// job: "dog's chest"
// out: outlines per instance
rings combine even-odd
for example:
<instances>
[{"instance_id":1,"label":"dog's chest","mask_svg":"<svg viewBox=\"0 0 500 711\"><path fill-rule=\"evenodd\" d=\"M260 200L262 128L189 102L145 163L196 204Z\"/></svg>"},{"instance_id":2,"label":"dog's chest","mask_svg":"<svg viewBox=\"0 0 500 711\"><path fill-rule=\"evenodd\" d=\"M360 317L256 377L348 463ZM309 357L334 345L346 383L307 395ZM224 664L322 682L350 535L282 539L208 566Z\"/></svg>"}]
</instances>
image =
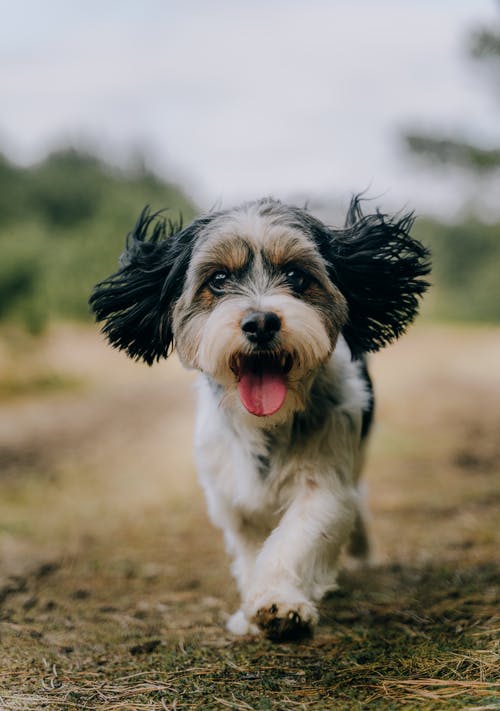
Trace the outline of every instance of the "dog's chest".
<instances>
[{"instance_id":1,"label":"dog's chest","mask_svg":"<svg viewBox=\"0 0 500 711\"><path fill-rule=\"evenodd\" d=\"M205 492L210 509L224 505L245 513L270 515L280 507L283 490L283 478L285 471L282 460L280 441L269 431L257 429L240 429L228 420L224 413L207 398L201 397L198 405L195 447L197 464L200 480Z\"/></svg>"},{"instance_id":2,"label":"dog's chest","mask_svg":"<svg viewBox=\"0 0 500 711\"><path fill-rule=\"evenodd\" d=\"M262 512L276 507L276 479L279 473L276 453L269 447L265 437L257 436L245 439L234 431L215 427L198 434L196 445L197 463L201 482L205 489L209 487L230 506L245 512Z\"/></svg>"}]
</instances>

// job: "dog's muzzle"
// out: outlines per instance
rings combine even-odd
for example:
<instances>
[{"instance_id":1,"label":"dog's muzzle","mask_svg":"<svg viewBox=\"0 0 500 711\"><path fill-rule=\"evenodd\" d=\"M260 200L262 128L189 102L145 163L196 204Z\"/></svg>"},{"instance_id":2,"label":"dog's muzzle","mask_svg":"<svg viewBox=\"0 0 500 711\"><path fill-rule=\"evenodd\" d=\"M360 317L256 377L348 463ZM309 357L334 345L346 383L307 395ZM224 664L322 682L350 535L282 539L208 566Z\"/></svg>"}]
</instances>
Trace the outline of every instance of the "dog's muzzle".
<instances>
[{"instance_id":1,"label":"dog's muzzle","mask_svg":"<svg viewBox=\"0 0 500 711\"><path fill-rule=\"evenodd\" d=\"M286 376L292 365L292 357L284 351L279 350L276 337L281 328L281 319L275 312L253 311L246 314L242 319L240 325L241 329L252 348L252 352L239 354L233 358L231 367L238 381L238 391L240 399L245 408L252 414L260 417L272 415L280 409L285 400L287 392L287 381Z\"/></svg>"}]
</instances>

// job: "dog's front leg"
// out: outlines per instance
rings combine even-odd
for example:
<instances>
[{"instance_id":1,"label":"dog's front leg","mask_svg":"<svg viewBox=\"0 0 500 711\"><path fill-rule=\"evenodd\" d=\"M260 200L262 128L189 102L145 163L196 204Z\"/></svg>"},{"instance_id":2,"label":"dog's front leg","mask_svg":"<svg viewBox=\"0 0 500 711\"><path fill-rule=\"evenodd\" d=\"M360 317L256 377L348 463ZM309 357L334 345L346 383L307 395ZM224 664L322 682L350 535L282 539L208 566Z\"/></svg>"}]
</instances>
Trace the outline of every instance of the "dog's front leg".
<instances>
[{"instance_id":1,"label":"dog's front leg","mask_svg":"<svg viewBox=\"0 0 500 711\"><path fill-rule=\"evenodd\" d=\"M233 559L231 569L239 590L242 600L246 590L248 590L254 577L255 563L262 541L258 541L256 535L251 535L252 530L235 516L230 525L226 525L224 531L226 547ZM229 632L236 635L257 634L259 629L250 621L243 610L239 609L228 620L226 626Z\"/></svg>"},{"instance_id":2,"label":"dog's front leg","mask_svg":"<svg viewBox=\"0 0 500 711\"><path fill-rule=\"evenodd\" d=\"M338 490L333 490L317 480L308 479L295 496L277 526L266 540L256 560L253 580L244 598L242 608L248 620L258 625L271 639L289 639L302 636L310 632L319 619L314 601L320 599L327 589L334 587L337 561L342 547L347 540L354 520L355 495L339 485Z\"/></svg>"}]
</instances>

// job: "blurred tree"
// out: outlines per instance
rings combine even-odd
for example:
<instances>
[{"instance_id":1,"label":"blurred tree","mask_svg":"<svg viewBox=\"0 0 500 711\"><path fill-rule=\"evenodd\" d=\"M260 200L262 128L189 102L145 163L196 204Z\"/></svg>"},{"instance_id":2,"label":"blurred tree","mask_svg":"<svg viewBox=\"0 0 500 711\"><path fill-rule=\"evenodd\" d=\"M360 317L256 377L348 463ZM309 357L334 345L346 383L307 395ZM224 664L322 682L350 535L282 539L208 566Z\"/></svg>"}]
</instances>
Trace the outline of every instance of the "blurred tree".
<instances>
[{"instance_id":1,"label":"blurred tree","mask_svg":"<svg viewBox=\"0 0 500 711\"><path fill-rule=\"evenodd\" d=\"M194 216L195 208L179 187L160 179L143 164L129 170L121 170L106 164L96 156L68 148L51 154L38 164L25 168L16 166L0 153L0 322L23 323L30 331L37 332L53 318L88 319L87 300L93 285L116 269L118 257L123 248L126 234L134 224L140 210L148 203L159 209L166 207L173 211L174 219L179 212L188 220Z\"/></svg>"},{"instance_id":2,"label":"blurred tree","mask_svg":"<svg viewBox=\"0 0 500 711\"><path fill-rule=\"evenodd\" d=\"M33 261L27 262L4 261L0 262L0 320L11 311L17 302L28 294L33 292L38 274L37 266Z\"/></svg>"},{"instance_id":3,"label":"blurred tree","mask_svg":"<svg viewBox=\"0 0 500 711\"><path fill-rule=\"evenodd\" d=\"M435 220L425 219L416 224L420 236L431 248L433 255L433 276L434 286L429 305L429 312L438 318L469 321L500 322L500 224L489 224L482 222L479 211L476 217L469 215L452 224L445 224ZM407 132L403 138L411 152L433 163L463 169L473 174L477 182L497 178L500 174L500 146L485 147L457 136L439 135L432 133ZM468 53L476 61L480 61L490 69L495 91L500 85L500 18L497 26L476 28L469 34Z\"/></svg>"},{"instance_id":4,"label":"blurred tree","mask_svg":"<svg viewBox=\"0 0 500 711\"><path fill-rule=\"evenodd\" d=\"M500 147L486 148L458 137L430 133L408 132L404 136L407 147L413 152L435 163L450 164L472 171L479 175L487 176L500 170ZM491 28L481 27L472 31L469 37L468 52L473 59L489 64L493 70L495 89L500 85L500 19L497 27Z\"/></svg>"},{"instance_id":5,"label":"blurred tree","mask_svg":"<svg viewBox=\"0 0 500 711\"><path fill-rule=\"evenodd\" d=\"M73 226L95 216L98 211L103 194L105 175L105 168L96 157L82 153L70 148L52 153L41 163L33 168L27 198L30 203L27 207L41 216L50 226L65 227Z\"/></svg>"},{"instance_id":6,"label":"blurred tree","mask_svg":"<svg viewBox=\"0 0 500 711\"><path fill-rule=\"evenodd\" d=\"M4 225L14 217L18 209L22 209L21 204L23 190L22 183L22 170L11 164L5 156L0 153L0 224Z\"/></svg>"}]
</instances>

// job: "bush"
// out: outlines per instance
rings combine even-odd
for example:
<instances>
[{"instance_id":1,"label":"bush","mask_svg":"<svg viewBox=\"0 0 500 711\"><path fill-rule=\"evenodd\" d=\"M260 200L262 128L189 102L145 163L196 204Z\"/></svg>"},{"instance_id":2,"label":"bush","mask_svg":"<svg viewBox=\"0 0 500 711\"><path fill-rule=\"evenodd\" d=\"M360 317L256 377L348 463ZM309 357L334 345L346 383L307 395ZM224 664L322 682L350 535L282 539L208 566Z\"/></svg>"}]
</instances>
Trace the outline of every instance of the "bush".
<instances>
[{"instance_id":1,"label":"bush","mask_svg":"<svg viewBox=\"0 0 500 711\"><path fill-rule=\"evenodd\" d=\"M454 225L448 225L428 220L417 222L415 234L431 248L433 256L433 271L431 279L433 283L430 302L432 306L429 310L435 318L467 321L500 322L500 224L485 224L473 219L469 219L462 223Z\"/></svg>"},{"instance_id":2,"label":"bush","mask_svg":"<svg viewBox=\"0 0 500 711\"><path fill-rule=\"evenodd\" d=\"M188 222L196 210L180 189L144 169L126 172L111 168L94 156L71 150L55 152L37 165L27 168L16 167L0 154L0 321L20 321L32 331L40 330L47 321L58 318L89 319L87 300L94 284L114 271L127 234L145 204L150 203L155 208L171 207L174 219L180 211ZM424 302L424 312L439 319L500 322L500 225L485 225L471 218L456 226L422 218L416 223L415 234L431 248L433 255L432 290Z\"/></svg>"},{"instance_id":3,"label":"bush","mask_svg":"<svg viewBox=\"0 0 500 711\"><path fill-rule=\"evenodd\" d=\"M93 285L116 269L118 257L123 248L126 234L133 226L139 213L147 202L155 208L169 207L175 217L180 211L188 221L194 214L194 206L177 187L144 170L126 172L114 169L90 155L68 150L52 154L39 164L28 168L16 167L0 155L0 317L0 321L20 321L31 330L38 330L48 321L55 318L88 319L87 301Z\"/></svg>"}]
</instances>

